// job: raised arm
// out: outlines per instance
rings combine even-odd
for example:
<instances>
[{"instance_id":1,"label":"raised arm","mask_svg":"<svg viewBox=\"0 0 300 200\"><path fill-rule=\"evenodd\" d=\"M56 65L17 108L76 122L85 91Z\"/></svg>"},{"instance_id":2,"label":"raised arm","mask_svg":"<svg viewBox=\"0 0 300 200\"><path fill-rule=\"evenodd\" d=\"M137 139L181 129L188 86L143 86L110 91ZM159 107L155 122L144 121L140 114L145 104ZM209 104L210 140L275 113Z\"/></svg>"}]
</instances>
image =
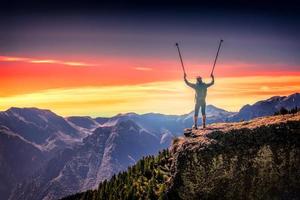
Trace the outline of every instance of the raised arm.
<instances>
[{"instance_id":1,"label":"raised arm","mask_svg":"<svg viewBox=\"0 0 300 200\"><path fill-rule=\"evenodd\" d=\"M195 89L196 85L192 83L190 83L187 79L186 74L184 74L184 80L187 86L188 85L190 87Z\"/></svg>"},{"instance_id":2,"label":"raised arm","mask_svg":"<svg viewBox=\"0 0 300 200\"><path fill-rule=\"evenodd\" d=\"M211 75L212 81L206 85L208 86L206 87L209 87L213 85L214 85L214 77L215 76Z\"/></svg>"}]
</instances>

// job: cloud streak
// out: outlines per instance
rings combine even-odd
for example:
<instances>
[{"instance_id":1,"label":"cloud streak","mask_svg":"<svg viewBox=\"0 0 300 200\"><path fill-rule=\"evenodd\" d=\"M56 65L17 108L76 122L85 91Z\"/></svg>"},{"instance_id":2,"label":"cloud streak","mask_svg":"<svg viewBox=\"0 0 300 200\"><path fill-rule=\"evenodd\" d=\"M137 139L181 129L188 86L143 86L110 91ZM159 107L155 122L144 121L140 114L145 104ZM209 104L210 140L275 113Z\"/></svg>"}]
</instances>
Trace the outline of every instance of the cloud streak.
<instances>
[{"instance_id":1,"label":"cloud streak","mask_svg":"<svg viewBox=\"0 0 300 200\"><path fill-rule=\"evenodd\" d=\"M23 62L37 64L56 64L68 66L78 67L82 67L97 66L94 64L87 63L81 62L69 61L65 61L49 59L38 59L32 58L14 57L4 56L0 56L0 62Z\"/></svg>"},{"instance_id":2,"label":"cloud streak","mask_svg":"<svg viewBox=\"0 0 300 200\"><path fill-rule=\"evenodd\" d=\"M136 67L133 69L140 71L151 71L154 69L147 67Z\"/></svg>"},{"instance_id":3,"label":"cloud streak","mask_svg":"<svg viewBox=\"0 0 300 200\"><path fill-rule=\"evenodd\" d=\"M117 86L105 86L62 88L38 91L31 93L9 96L0 98L0 110L4 110L13 106L18 107L35 107L51 109L57 113L65 116L72 115L111 116L120 113L131 112L133 111L139 113L156 112L170 114L182 114L190 112L194 106L194 91L187 86L181 81L171 81L155 82L144 84ZM299 91L300 85L300 76L284 76L280 77L264 76L250 76L250 77L220 78L216 79L215 85L209 89L208 94L207 103L232 111L238 111L244 105L249 103L252 104L259 100L268 98L277 95L288 95Z\"/></svg>"}]
</instances>

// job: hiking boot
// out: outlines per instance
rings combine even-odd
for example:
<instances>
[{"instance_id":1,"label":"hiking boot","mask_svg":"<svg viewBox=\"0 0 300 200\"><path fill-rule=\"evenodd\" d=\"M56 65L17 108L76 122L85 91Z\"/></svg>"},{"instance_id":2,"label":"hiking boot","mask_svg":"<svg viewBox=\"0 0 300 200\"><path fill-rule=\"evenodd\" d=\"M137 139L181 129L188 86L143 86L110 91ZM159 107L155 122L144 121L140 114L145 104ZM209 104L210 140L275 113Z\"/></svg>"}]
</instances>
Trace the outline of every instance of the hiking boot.
<instances>
[{"instance_id":1,"label":"hiking boot","mask_svg":"<svg viewBox=\"0 0 300 200\"><path fill-rule=\"evenodd\" d=\"M192 128L192 129L196 129L197 130L198 129L197 125L193 125Z\"/></svg>"}]
</instances>

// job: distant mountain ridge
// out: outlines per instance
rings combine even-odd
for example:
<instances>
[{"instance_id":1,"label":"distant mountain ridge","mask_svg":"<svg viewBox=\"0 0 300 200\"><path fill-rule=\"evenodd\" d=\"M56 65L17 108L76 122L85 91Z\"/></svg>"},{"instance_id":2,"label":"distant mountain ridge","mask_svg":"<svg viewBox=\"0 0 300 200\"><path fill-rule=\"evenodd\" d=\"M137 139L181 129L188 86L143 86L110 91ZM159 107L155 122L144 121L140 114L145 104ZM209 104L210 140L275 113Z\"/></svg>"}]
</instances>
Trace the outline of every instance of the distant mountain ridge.
<instances>
[{"instance_id":1,"label":"distant mountain ridge","mask_svg":"<svg viewBox=\"0 0 300 200\"><path fill-rule=\"evenodd\" d=\"M45 197L55 199L72 193L90 188L96 187L98 183L133 164L143 156L156 153L161 149L168 147L173 137L181 134L181 130L192 125L192 114L186 115L166 115L155 113L151 113L140 115L133 113L120 114L110 118L97 118L74 116L64 118L48 110L33 108L12 108L0 113L0 129L1 147L5 148L0 154L6 152L10 149L9 153L0 156L1 165L0 170L8 178L0 180L0 195L7 200L12 192L10 199L41 199ZM233 114L212 106L208 106L208 120L215 122L221 120L218 116L218 111L228 116ZM20 157L24 158L24 172L19 173L19 166L11 162L7 156L12 156L16 158ZM30 193L22 191L40 191L38 196L34 197ZM62 188L61 184L70 186Z\"/></svg>"},{"instance_id":2,"label":"distant mountain ridge","mask_svg":"<svg viewBox=\"0 0 300 200\"><path fill-rule=\"evenodd\" d=\"M300 108L300 93L294 93L294 94L287 96L275 96L270 98L266 100L259 101L252 105L247 104L241 108L239 112L230 117L229 121L233 121L248 120L258 117L273 115L274 113L278 111L283 107L289 110L296 107Z\"/></svg>"},{"instance_id":3,"label":"distant mountain ridge","mask_svg":"<svg viewBox=\"0 0 300 200\"><path fill-rule=\"evenodd\" d=\"M122 171L130 165L135 164L135 159L137 160L143 156L150 154L157 154L157 149L161 148L157 138L153 135L140 128L137 124L130 120L126 121L122 121L111 127L100 127L95 130L93 134L84 138L83 143L72 148L68 148L63 151L59 152L57 156L50 160L46 168L34 175L32 179L24 182L21 186L15 189L10 199L29 199L36 200L46 198L55 199L63 196L66 192L71 193L80 190L85 190L96 187L102 181L111 177L116 172ZM39 191L39 193L24 193L21 191Z\"/></svg>"},{"instance_id":4,"label":"distant mountain ridge","mask_svg":"<svg viewBox=\"0 0 300 200\"><path fill-rule=\"evenodd\" d=\"M133 113L120 114L110 118L93 118L86 116L71 116L65 118L57 115L49 110L45 110L34 108L12 108L0 113L0 173L6 178L0 179L0 196L12 199L40 199L44 198L55 199L80 191L95 187L102 181L109 178L114 174L125 169L130 165L132 165L144 155L155 154L160 150L168 147L173 138L182 134L182 129L193 126L193 112L183 115L167 115L156 113L139 114ZM207 119L208 123L239 121L261 116L272 115L283 106L289 109L300 105L299 92L286 97L275 97L249 105L244 106L238 113L229 112L211 105L207 105ZM25 167L21 170L14 158L20 159ZM38 196L34 196L34 191L40 191Z\"/></svg>"},{"instance_id":5,"label":"distant mountain ridge","mask_svg":"<svg viewBox=\"0 0 300 200\"><path fill-rule=\"evenodd\" d=\"M67 144L67 138L81 138L85 136L75 128L68 123L63 117L57 115L49 110L43 110L35 108L17 108L13 107L4 112L0 112L0 125L8 128L12 131L23 137L25 139L38 145L44 146L48 145L56 139L61 141L56 142L62 142L64 141L59 139L65 138ZM60 144L53 144L58 146Z\"/></svg>"},{"instance_id":6,"label":"distant mountain ridge","mask_svg":"<svg viewBox=\"0 0 300 200\"><path fill-rule=\"evenodd\" d=\"M81 141L85 136L83 132L78 130L62 117L57 115L49 110L45 110L34 108L15 108L13 107L4 112L0 112L0 171L1 175L0 184L0 197L7 200L13 188L18 183L30 177L38 170L46 165L53 157L57 156L57 152L70 147Z\"/></svg>"}]
</instances>

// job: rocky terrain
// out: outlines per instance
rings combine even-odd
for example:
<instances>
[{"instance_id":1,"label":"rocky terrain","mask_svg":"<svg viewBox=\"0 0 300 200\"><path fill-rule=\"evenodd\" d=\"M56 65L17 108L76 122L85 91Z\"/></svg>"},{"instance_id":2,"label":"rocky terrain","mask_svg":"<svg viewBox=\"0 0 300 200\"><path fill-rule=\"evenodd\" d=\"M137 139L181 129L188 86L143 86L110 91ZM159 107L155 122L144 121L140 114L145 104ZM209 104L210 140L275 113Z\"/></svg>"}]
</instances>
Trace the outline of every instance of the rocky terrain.
<instances>
[{"instance_id":1,"label":"rocky terrain","mask_svg":"<svg viewBox=\"0 0 300 200\"><path fill-rule=\"evenodd\" d=\"M18 108L12 108L4 112L0 112L0 172L1 176L0 183L0 195L1 199L8 199L12 190L17 184L26 179L30 179L33 174L38 170L45 167L50 159L56 156L58 152L71 147L79 143L86 135L63 118L48 110L44 110L33 108L28 108L24 109Z\"/></svg>"},{"instance_id":2,"label":"rocky terrain","mask_svg":"<svg viewBox=\"0 0 300 200\"><path fill-rule=\"evenodd\" d=\"M212 124L205 130L198 130L193 132L198 136L194 138L179 137L174 143L171 149L173 153L171 172L172 176L166 196L170 199L276 199L299 199L300 193L300 113L293 115L284 115L259 118L249 121L234 123L224 123Z\"/></svg>"},{"instance_id":3,"label":"rocky terrain","mask_svg":"<svg viewBox=\"0 0 300 200\"><path fill-rule=\"evenodd\" d=\"M100 184L96 190L91 190L66 197L65 200L82 200L87 199L91 200L110 199L179 199L188 200L213 199L299 199L300 193L300 111L296 114L292 114L258 118L250 121L234 123L219 123L210 125L204 130L194 130L195 138L185 137L179 137L173 141L172 145L168 151L163 151L157 157L146 156L125 172L120 173L111 179Z\"/></svg>"}]
</instances>

